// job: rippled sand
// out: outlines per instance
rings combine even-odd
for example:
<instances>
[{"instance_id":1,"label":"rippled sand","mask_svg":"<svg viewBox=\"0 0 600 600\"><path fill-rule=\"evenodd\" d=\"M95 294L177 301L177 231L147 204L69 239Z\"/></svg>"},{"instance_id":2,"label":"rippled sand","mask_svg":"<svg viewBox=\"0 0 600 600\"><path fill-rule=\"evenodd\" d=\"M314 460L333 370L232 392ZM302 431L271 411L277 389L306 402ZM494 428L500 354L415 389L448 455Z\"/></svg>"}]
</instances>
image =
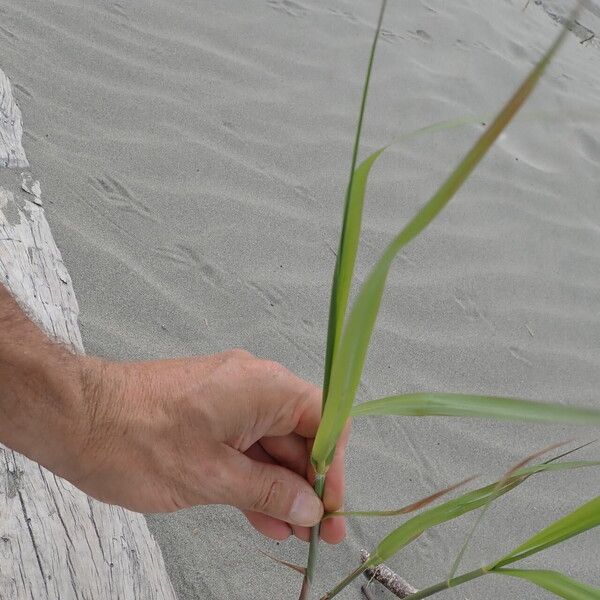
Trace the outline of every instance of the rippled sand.
<instances>
[{"instance_id":1,"label":"rippled sand","mask_svg":"<svg viewBox=\"0 0 600 600\"><path fill-rule=\"evenodd\" d=\"M194 0L0 0L0 65L12 79L25 118L27 154L43 186L49 219L72 275L81 306L81 324L88 351L119 358L141 358L213 352L236 345L277 360L318 383L321 377L328 295L354 123L377 3L357 0L276 0L201 2ZM437 389L521 396L591 406L600 404L600 44L577 31L568 40L533 99L444 214L395 261L360 392L361 400L393 392ZM362 153L385 144L399 134L446 118L494 113L559 30L550 14L563 14L567 2L528 3L524 0L426 0L390 3L375 70ZM348 508L398 507L475 472L492 477L531 451L575 434L585 441L599 433L567 428L438 419L371 420L356 422L349 457ZM149 519L181 599L295 598L299 576L268 561L257 549L268 549L294 562L304 562L304 546L291 540L276 547L253 533L236 511L208 507ZM369 189L358 275L362 278L388 240L429 196L482 128L474 125L391 148L375 168ZM489 513L464 561L468 567L493 559L537 529L600 491L598 472L538 477L500 501ZM445 577L473 518L467 517L449 526L432 530L390 564L420 587ZM530 565L554 567L599 587L600 537L593 531L531 560ZM319 587L337 579L357 563L359 548L372 546L391 526L391 522L353 521L346 544L324 551ZM456 599L551 598L524 583L488 578L444 595ZM589 31L600 30L597 2L579 20ZM358 598L356 586L339 597Z\"/></svg>"}]
</instances>

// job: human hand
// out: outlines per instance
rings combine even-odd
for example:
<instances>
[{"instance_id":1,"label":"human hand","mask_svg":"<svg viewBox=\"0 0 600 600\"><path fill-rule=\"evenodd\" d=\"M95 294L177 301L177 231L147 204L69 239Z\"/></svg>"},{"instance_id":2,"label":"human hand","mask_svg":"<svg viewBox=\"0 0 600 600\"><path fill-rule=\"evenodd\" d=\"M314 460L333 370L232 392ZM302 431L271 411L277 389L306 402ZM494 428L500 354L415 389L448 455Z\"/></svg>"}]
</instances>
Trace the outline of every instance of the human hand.
<instances>
[{"instance_id":1,"label":"human hand","mask_svg":"<svg viewBox=\"0 0 600 600\"><path fill-rule=\"evenodd\" d=\"M343 457L346 435L328 472L323 502L318 499L307 479L312 480L310 452L321 414L321 391L276 363L258 359L243 351L235 350L212 356L132 363L108 362L92 358L82 357L87 421L85 443L80 453L81 460L62 475L91 496L141 512L166 512L201 504L229 504L242 510L252 525L266 536L282 541L292 533L304 540L308 540L310 526L319 522L324 512L337 510L342 506L344 485ZM321 536L326 542L337 543L345 537L345 523L343 518L330 518L322 523Z\"/></svg>"}]
</instances>

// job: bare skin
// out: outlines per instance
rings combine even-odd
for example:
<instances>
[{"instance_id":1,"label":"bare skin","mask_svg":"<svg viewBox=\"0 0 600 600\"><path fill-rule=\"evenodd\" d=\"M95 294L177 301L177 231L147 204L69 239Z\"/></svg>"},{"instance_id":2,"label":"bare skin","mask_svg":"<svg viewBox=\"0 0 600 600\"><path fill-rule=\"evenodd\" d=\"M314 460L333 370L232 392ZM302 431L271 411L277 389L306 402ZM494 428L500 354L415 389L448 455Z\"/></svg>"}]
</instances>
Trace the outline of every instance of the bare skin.
<instances>
[{"instance_id":1,"label":"bare skin","mask_svg":"<svg viewBox=\"0 0 600 600\"><path fill-rule=\"evenodd\" d=\"M130 363L76 356L49 340L25 315L4 287L0 284L0 442L30 457L96 499L144 513L168 512L200 504L228 504L241 509L255 529L272 539L282 540L293 534L308 541L309 527L319 522L324 512L338 510L343 503L343 443L329 471L323 502L318 499L311 487L310 449L320 418L321 391L275 362L259 359L240 349L210 356ZM345 537L345 520L338 518L324 520L321 533L323 540L336 544Z\"/></svg>"}]
</instances>

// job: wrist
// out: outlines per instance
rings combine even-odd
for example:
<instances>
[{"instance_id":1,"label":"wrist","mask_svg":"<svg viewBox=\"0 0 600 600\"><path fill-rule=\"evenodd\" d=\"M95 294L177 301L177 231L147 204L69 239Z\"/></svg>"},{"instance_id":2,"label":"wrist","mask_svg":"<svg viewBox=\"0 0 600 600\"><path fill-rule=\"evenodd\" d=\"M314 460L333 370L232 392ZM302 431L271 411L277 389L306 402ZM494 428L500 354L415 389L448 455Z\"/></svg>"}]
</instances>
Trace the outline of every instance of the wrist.
<instances>
[{"instance_id":1,"label":"wrist","mask_svg":"<svg viewBox=\"0 0 600 600\"><path fill-rule=\"evenodd\" d=\"M85 475L101 466L102 462L107 459L114 450L114 441L119 435L119 426L123 404L119 399L124 396L124 389L125 379L122 372L121 363L108 361L95 357L81 356L79 360L79 370L81 390L80 395L80 408L81 420L79 429L82 440L80 445L81 461Z\"/></svg>"},{"instance_id":2,"label":"wrist","mask_svg":"<svg viewBox=\"0 0 600 600\"><path fill-rule=\"evenodd\" d=\"M0 441L9 447L25 455L56 473L61 475L69 469L69 454L78 448L82 440L82 405L83 395L81 358L71 353L61 346L53 343L30 322L25 335L11 344L0 343L0 379L2 386L0 397Z\"/></svg>"}]
</instances>

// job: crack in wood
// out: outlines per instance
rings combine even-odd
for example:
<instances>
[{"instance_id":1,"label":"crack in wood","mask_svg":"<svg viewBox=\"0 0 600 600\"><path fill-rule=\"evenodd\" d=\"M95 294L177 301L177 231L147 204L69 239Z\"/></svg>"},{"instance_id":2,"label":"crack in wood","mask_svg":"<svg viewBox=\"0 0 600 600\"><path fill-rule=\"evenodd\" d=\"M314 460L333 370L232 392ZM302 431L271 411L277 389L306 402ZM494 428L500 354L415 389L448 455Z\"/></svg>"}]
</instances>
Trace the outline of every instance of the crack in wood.
<instances>
[{"instance_id":1,"label":"crack in wood","mask_svg":"<svg viewBox=\"0 0 600 600\"><path fill-rule=\"evenodd\" d=\"M48 590L46 580L46 576L44 572L40 555L31 524L31 520L28 515L24 500L21 491L18 491L18 495L22 511L29 534L30 538L32 544L39 569L46 593L48 595Z\"/></svg>"}]
</instances>

